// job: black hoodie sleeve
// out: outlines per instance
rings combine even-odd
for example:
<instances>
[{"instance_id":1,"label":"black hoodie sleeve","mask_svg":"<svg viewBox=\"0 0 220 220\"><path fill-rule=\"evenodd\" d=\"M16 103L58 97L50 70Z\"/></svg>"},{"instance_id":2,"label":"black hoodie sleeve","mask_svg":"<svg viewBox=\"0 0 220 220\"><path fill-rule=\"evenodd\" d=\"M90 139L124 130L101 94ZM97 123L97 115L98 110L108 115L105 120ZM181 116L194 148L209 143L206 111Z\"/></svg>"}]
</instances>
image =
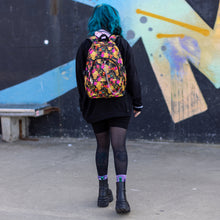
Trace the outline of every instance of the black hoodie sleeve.
<instances>
[{"instance_id":1,"label":"black hoodie sleeve","mask_svg":"<svg viewBox=\"0 0 220 220\"><path fill-rule=\"evenodd\" d=\"M77 86L79 94L79 102L81 111L83 111L83 108L86 97L87 97L85 92L84 83L84 74L83 74L85 70L86 63L88 52L89 49L91 45L91 41L88 39L86 39L80 46L77 52L76 59L76 74Z\"/></svg>"},{"instance_id":2,"label":"black hoodie sleeve","mask_svg":"<svg viewBox=\"0 0 220 220\"><path fill-rule=\"evenodd\" d=\"M141 111L143 107L142 102L141 92L141 88L139 79L135 64L134 57L132 49L127 41L121 37L119 37L116 42L122 55L124 64L126 69L127 77L127 91L130 95L132 98L133 109L139 111Z\"/></svg>"}]
</instances>

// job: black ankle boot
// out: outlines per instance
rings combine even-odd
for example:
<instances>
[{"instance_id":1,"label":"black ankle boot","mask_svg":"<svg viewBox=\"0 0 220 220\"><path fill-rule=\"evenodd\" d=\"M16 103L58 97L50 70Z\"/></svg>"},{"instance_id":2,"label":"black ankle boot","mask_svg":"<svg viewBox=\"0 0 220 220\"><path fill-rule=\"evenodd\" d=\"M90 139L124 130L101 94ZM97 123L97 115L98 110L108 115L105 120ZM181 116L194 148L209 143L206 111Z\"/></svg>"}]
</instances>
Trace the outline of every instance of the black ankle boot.
<instances>
[{"instance_id":1,"label":"black ankle boot","mask_svg":"<svg viewBox=\"0 0 220 220\"><path fill-rule=\"evenodd\" d=\"M108 185L108 181L107 179L105 180L99 180L99 190L98 201L97 203L98 207L106 207L110 204L109 203L113 201L113 197L112 192L109 188Z\"/></svg>"},{"instance_id":2,"label":"black ankle boot","mask_svg":"<svg viewBox=\"0 0 220 220\"><path fill-rule=\"evenodd\" d=\"M130 207L128 202L126 198L126 193L125 182L117 182L116 185L117 189L117 193L116 198L117 198L116 202L116 206L115 208L117 213L122 214L124 214L130 212Z\"/></svg>"}]
</instances>

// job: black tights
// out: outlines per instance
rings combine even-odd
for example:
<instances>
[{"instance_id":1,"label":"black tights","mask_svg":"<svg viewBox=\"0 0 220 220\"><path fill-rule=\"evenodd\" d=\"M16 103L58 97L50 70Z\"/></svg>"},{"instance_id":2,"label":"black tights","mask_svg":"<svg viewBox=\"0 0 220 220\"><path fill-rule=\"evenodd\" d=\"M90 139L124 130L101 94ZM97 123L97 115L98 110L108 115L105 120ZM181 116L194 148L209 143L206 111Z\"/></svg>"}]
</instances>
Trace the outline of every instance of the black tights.
<instances>
[{"instance_id":1,"label":"black tights","mask_svg":"<svg viewBox=\"0 0 220 220\"><path fill-rule=\"evenodd\" d=\"M128 160L126 146L126 129L118 127L109 127L111 128L107 131L100 133L95 134L96 136L97 143L96 158L96 164L98 175L101 176L107 175L108 167L109 150L110 146L110 141L112 146L114 158L115 168L116 175L122 174L126 175L127 171Z\"/></svg>"}]
</instances>

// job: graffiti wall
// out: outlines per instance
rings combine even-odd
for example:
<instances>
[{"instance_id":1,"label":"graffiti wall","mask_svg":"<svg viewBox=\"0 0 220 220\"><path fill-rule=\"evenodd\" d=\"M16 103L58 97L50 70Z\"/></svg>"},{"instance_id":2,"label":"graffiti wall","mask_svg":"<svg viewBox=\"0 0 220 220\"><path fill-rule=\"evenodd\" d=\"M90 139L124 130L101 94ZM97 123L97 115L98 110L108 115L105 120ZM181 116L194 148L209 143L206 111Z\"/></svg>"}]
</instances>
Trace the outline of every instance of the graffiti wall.
<instances>
[{"instance_id":1,"label":"graffiti wall","mask_svg":"<svg viewBox=\"0 0 220 220\"><path fill-rule=\"evenodd\" d=\"M79 110L75 74L75 55L80 44L87 36L87 22L95 5L103 3L109 3L120 12L124 38L128 40L133 49L138 71L141 81L144 109L140 117L136 119L132 118L128 134L129 138L145 138L151 140L194 141L199 142L220 143L220 9L219 0L145 0L128 1L120 0L1 0L0 37L0 104L18 104L49 103L60 108L60 113L55 113L36 119L31 119L30 130L32 135L84 137L92 137L91 126L85 123Z\"/></svg>"}]
</instances>

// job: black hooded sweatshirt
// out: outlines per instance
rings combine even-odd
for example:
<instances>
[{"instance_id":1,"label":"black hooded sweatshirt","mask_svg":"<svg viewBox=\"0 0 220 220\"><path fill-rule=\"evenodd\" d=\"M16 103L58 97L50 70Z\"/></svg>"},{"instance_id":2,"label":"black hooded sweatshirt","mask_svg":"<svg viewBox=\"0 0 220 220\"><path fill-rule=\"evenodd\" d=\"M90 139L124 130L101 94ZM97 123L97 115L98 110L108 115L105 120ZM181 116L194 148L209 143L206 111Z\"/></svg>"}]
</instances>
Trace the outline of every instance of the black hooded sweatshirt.
<instances>
[{"instance_id":1,"label":"black hooded sweatshirt","mask_svg":"<svg viewBox=\"0 0 220 220\"><path fill-rule=\"evenodd\" d=\"M123 37L119 36L115 42L119 49L122 56L124 67L125 65L127 76L126 94L122 97L104 99L106 98L93 99L89 98L85 90L84 85L84 75L83 75L86 65L88 51L92 44L92 42L90 39L86 39L80 46L77 53L76 60L76 73L77 85L79 93L79 97L80 109L82 113L84 118L88 123L92 123L110 118L121 117L126 117L131 116L132 112L132 108L137 111L141 111L143 107L141 97L141 89L139 80L135 65L134 60L132 49L128 43Z\"/></svg>"}]
</instances>

